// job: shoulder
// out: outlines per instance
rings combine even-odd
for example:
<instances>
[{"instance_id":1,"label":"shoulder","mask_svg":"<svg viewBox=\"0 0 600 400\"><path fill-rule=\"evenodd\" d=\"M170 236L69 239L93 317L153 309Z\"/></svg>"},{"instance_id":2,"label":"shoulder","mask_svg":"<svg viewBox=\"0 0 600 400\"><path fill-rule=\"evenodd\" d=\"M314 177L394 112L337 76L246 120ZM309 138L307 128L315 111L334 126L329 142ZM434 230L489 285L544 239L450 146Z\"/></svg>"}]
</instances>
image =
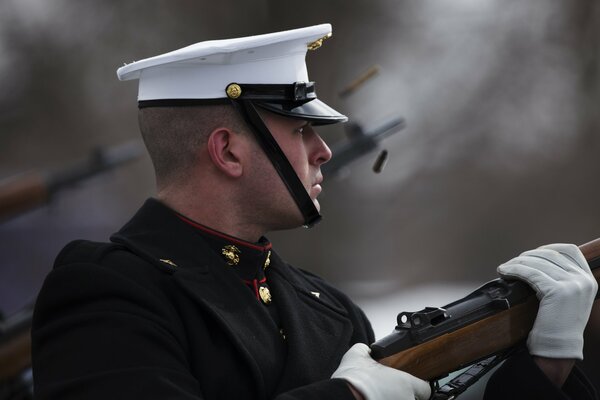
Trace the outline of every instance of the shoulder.
<instances>
[{"instance_id":1,"label":"shoulder","mask_svg":"<svg viewBox=\"0 0 600 400\"><path fill-rule=\"evenodd\" d=\"M122 244L111 242L97 242L86 240L75 240L66 245L59 253L56 258L53 267L55 270L67 266L77 264L93 264L102 266L108 269L117 269L121 272L126 273L130 270L142 269L146 273L156 272L172 274L174 269L167 260L160 260L164 263L152 263L143 257L139 256Z\"/></svg>"},{"instance_id":2,"label":"shoulder","mask_svg":"<svg viewBox=\"0 0 600 400\"><path fill-rule=\"evenodd\" d=\"M174 268L167 263L153 263L144 258L139 256L121 244L109 242L96 242L85 240L76 240L66 245L56 257L53 268L45 280L52 282L55 277L68 277L69 282L90 282L96 286L105 281L94 282L100 277L111 277L110 281L116 282L121 281L127 281L134 284L132 288L140 286L156 286L160 281L173 273Z\"/></svg>"},{"instance_id":3,"label":"shoulder","mask_svg":"<svg viewBox=\"0 0 600 400\"><path fill-rule=\"evenodd\" d=\"M121 245L113 243L77 240L68 244L57 256L53 268L47 276L38 295L34 313L34 323L40 323L43 319L72 312L79 312L73 308L95 312L111 309L125 312L136 313L140 310L148 310L158 314L166 315L170 314L168 297L171 272L168 265L161 267L144 260Z\"/></svg>"}]
</instances>

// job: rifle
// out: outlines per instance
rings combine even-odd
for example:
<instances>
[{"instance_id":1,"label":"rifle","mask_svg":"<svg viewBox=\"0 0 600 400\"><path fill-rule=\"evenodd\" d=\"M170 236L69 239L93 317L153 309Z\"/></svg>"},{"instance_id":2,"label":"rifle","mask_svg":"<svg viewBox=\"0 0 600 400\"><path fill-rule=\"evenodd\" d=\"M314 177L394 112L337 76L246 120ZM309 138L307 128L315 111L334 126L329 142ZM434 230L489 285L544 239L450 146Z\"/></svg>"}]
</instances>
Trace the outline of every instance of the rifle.
<instances>
[{"instance_id":1,"label":"rifle","mask_svg":"<svg viewBox=\"0 0 600 400\"><path fill-rule=\"evenodd\" d=\"M524 282L496 279L486 284L465 297L440 308L429 307L417 312L403 312L398 315L398 324L392 333L371 345L373 358L383 364L406 372L425 380L434 381L458 370L506 351L523 342L531 329L535 320L539 303L533 291ZM588 262L596 280L600 282L600 238L579 247ZM484 368L483 363L478 369Z\"/></svg>"},{"instance_id":2,"label":"rifle","mask_svg":"<svg viewBox=\"0 0 600 400\"><path fill-rule=\"evenodd\" d=\"M57 172L50 174L44 174L37 172L30 172L10 177L0 182L0 221L7 219L44 204L49 201L54 193L66 187L127 162L138 158L143 152L143 147L139 141L135 140L112 147L95 149L89 158L81 162L71 165Z\"/></svg>"}]
</instances>

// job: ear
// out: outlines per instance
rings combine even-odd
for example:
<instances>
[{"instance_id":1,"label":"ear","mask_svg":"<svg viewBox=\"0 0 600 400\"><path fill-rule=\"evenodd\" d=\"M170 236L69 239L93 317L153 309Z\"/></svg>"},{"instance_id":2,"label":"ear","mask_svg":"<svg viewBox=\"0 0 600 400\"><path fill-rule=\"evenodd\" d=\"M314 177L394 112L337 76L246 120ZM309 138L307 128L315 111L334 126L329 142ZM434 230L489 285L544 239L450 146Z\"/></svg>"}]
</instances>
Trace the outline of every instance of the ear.
<instances>
[{"instance_id":1,"label":"ear","mask_svg":"<svg viewBox=\"0 0 600 400\"><path fill-rule=\"evenodd\" d=\"M236 178L242 175L243 169L239 152L242 150L239 135L226 128L218 128L209 134L207 141L207 149L210 157L215 167L228 176Z\"/></svg>"}]
</instances>

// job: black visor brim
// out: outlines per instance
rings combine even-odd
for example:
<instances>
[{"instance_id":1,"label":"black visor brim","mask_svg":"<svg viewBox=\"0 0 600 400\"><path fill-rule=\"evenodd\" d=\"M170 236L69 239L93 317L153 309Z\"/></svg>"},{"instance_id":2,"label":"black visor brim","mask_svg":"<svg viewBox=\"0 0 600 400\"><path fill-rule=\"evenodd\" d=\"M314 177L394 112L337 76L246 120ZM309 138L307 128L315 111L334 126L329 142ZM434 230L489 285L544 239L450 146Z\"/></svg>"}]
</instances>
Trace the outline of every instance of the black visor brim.
<instances>
[{"instance_id":1,"label":"black visor brim","mask_svg":"<svg viewBox=\"0 0 600 400\"><path fill-rule=\"evenodd\" d=\"M318 99L315 99L299 105L276 102L255 102L256 105L267 110L287 117L301 119L309 121L314 125L325 125L346 122L348 118Z\"/></svg>"}]
</instances>

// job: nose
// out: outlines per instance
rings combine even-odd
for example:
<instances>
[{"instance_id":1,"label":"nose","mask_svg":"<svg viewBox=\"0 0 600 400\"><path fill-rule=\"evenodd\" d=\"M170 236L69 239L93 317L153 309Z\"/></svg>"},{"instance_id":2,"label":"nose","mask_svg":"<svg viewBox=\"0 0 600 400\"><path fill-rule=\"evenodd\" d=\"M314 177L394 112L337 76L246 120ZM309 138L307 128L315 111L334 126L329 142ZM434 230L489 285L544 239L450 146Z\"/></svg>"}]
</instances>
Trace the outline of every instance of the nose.
<instances>
[{"instance_id":1,"label":"nose","mask_svg":"<svg viewBox=\"0 0 600 400\"><path fill-rule=\"evenodd\" d=\"M312 149L310 156L310 163L316 166L319 166L329 161L332 157L332 153L329 147L326 143L317 132L313 130L312 141L313 142L311 147Z\"/></svg>"}]
</instances>

